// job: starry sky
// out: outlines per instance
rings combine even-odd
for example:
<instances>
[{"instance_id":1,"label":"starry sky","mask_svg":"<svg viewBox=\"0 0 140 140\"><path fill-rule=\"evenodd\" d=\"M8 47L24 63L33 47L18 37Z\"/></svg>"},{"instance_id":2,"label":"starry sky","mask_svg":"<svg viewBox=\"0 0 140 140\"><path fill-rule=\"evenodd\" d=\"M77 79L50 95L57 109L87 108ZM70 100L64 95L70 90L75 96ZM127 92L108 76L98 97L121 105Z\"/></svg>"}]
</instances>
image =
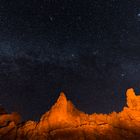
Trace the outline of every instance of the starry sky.
<instances>
[{"instance_id":1,"label":"starry sky","mask_svg":"<svg viewBox=\"0 0 140 140\"><path fill-rule=\"evenodd\" d=\"M0 0L0 104L7 109L8 112L15 111L19 112L22 116L24 120L29 119L36 120L53 105L59 95L60 91L64 91L66 95L75 105L79 109L87 113L91 113L95 112L100 113L108 113L114 111L120 111L125 104L125 93L127 88L133 87L138 94L140 91L140 1L138 0L82 0Z\"/></svg>"}]
</instances>

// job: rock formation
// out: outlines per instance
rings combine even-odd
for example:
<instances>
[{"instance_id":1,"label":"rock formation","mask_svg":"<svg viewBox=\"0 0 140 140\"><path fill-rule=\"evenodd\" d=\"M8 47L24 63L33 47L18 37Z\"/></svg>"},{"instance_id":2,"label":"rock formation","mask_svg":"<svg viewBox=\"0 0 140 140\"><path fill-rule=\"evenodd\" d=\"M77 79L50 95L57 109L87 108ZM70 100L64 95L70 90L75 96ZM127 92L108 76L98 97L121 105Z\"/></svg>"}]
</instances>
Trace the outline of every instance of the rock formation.
<instances>
[{"instance_id":1,"label":"rock formation","mask_svg":"<svg viewBox=\"0 0 140 140\"><path fill-rule=\"evenodd\" d=\"M127 140L140 140L140 96L136 96L133 89L128 89L126 94L127 96L127 106L123 108L123 109L120 113L113 112L109 114L97 114L95 113L90 115L80 111L75 108L71 101L67 100L65 94L61 92L57 101L48 112L45 113L41 118L39 122L30 121L24 122L20 122L20 115L16 113L8 114L3 110L5 109L0 109L0 140Z\"/></svg>"}]
</instances>

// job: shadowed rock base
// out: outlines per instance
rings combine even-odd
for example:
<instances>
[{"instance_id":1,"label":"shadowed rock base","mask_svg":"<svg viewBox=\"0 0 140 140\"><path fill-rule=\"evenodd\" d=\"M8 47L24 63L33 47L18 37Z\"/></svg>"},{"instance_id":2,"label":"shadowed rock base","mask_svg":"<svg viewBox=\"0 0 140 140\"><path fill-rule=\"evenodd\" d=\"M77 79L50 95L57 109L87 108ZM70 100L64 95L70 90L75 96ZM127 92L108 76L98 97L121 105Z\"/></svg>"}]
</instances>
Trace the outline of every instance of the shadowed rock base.
<instances>
[{"instance_id":1,"label":"shadowed rock base","mask_svg":"<svg viewBox=\"0 0 140 140\"><path fill-rule=\"evenodd\" d=\"M61 93L57 101L48 112L45 113L41 118L39 122L29 121L22 123L20 121L20 115L16 113L8 114L2 109L0 109L0 140L140 140L140 96L136 96L133 89L128 89L126 94L127 96L127 107L124 107L122 111L118 113L114 112L107 114L97 114L95 113L91 115L86 114L76 109L72 103L66 99L64 93Z\"/></svg>"}]
</instances>

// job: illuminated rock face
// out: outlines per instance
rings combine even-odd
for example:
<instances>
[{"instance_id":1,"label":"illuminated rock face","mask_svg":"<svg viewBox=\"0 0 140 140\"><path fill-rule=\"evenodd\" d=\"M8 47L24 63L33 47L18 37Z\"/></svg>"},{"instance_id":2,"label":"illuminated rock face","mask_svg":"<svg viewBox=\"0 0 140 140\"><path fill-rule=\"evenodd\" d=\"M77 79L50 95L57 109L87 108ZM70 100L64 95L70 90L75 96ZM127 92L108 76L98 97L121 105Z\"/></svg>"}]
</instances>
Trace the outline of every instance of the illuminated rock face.
<instances>
[{"instance_id":1,"label":"illuminated rock face","mask_svg":"<svg viewBox=\"0 0 140 140\"><path fill-rule=\"evenodd\" d=\"M89 115L84 113L77 110L71 102L66 99L64 93L61 93L57 101L51 109L42 116L39 122L29 121L22 123L20 121L20 116L16 113L6 114L3 109L0 109L0 140L127 140L140 140L140 96L136 96L133 89L128 89L126 94L127 96L127 107L124 107L122 111L118 113L114 112L107 114L95 114Z\"/></svg>"}]
</instances>

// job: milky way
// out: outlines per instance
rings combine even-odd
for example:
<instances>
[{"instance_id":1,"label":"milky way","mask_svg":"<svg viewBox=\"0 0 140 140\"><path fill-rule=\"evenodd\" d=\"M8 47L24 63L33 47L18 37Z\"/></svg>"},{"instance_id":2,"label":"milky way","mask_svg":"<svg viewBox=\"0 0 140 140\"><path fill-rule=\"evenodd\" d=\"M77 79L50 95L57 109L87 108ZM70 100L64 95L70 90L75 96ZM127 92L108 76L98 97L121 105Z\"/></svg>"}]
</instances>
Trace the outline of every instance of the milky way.
<instances>
[{"instance_id":1,"label":"milky way","mask_svg":"<svg viewBox=\"0 0 140 140\"><path fill-rule=\"evenodd\" d=\"M140 74L139 55L140 51L139 46L140 29L139 14L139 1L132 2L112 0L106 1L101 0L73 1L47 1L42 0L38 1L34 0L29 1L25 0L20 1L16 0L14 1L0 1L0 103L11 111L15 110L22 114L23 119L30 119L39 118L40 114L41 114L48 110L57 98L60 91L65 91L66 95L71 99L78 108L88 113L94 112L103 112L120 111L125 102L125 92L127 88L132 87L138 92L139 91L140 79L139 72Z\"/></svg>"}]
</instances>

